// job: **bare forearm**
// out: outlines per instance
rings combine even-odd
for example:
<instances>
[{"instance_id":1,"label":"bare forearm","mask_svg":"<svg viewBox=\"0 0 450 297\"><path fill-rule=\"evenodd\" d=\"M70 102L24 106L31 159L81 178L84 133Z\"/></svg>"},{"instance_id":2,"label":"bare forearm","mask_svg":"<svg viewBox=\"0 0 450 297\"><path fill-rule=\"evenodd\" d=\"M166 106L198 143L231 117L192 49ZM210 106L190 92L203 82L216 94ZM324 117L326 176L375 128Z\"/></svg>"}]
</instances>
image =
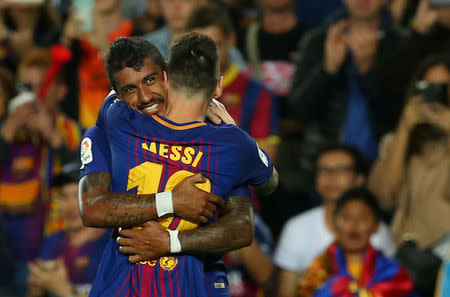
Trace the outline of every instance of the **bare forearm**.
<instances>
[{"instance_id":1,"label":"bare forearm","mask_svg":"<svg viewBox=\"0 0 450 297\"><path fill-rule=\"evenodd\" d=\"M386 153L385 157L376 163L369 179L369 187L380 199L381 205L385 208L390 208L394 207L393 201L391 201L396 191L402 183L404 177L406 157L409 138L409 132L403 128L398 128L395 134L395 138Z\"/></svg>"},{"instance_id":2,"label":"bare forearm","mask_svg":"<svg viewBox=\"0 0 450 297\"><path fill-rule=\"evenodd\" d=\"M251 203L249 197L239 196L231 196L225 203L223 210L223 215L215 221L203 226L190 230L184 230L179 232L179 239L181 243L182 252L196 254L200 253L219 254L244 247L250 245L253 239L254 228L253 225L253 213Z\"/></svg>"},{"instance_id":3,"label":"bare forearm","mask_svg":"<svg viewBox=\"0 0 450 297\"><path fill-rule=\"evenodd\" d=\"M267 196L274 192L278 185L278 181L279 177L277 172L275 168L273 168L273 172L271 177L270 178L266 183L259 185L255 187L256 193L260 196Z\"/></svg>"},{"instance_id":4,"label":"bare forearm","mask_svg":"<svg viewBox=\"0 0 450 297\"><path fill-rule=\"evenodd\" d=\"M118 193L114 193L110 191L110 175L104 171L97 173L92 173L85 176L79 181L79 204L80 212L83 222L86 226L106 228L125 227L129 227L138 226L149 220L153 220L158 217L156 211L155 194L141 195Z\"/></svg>"},{"instance_id":5,"label":"bare forearm","mask_svg":"<svg viewBox=\"0 0 450 297\"><path fill-rule=\"evenodd\" d=\"M271 258L260 248L258 244L254 241L250 246L242 249L242 257L244 264L246 268L249 272L253 279L261 285L263 285L272 277L274 265Z\"/></svg>"}]
</instances>

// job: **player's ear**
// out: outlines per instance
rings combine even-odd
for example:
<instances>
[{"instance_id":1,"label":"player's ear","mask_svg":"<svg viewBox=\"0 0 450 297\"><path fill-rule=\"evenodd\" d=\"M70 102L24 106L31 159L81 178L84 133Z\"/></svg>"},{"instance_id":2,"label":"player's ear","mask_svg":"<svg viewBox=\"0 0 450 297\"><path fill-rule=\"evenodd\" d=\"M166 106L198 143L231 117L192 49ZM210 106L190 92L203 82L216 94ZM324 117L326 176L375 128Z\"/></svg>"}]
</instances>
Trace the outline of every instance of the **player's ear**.
<instances>
[{"instance_id":1,"label":"player's ear","mask_svg":"<svg viewBox=\"0 0 450 297\"><path fill-rule=\"evenodd\" d=\"M166 71L165 71L163 71L163 81L166 88L168 88L168 82L169 84L168 75Z\"/></svg>"},{"instance_id":2,"label":"player's ear","mask_svg":"<svg viewBox=\"0 0 450 297\"><path fill-rule=\"evenodd\" d=\"M222 96L223 88L223 76L220 76L219 80L216 86L213 96L215 98L220 98Z\"/></svg>"}]
</instances>

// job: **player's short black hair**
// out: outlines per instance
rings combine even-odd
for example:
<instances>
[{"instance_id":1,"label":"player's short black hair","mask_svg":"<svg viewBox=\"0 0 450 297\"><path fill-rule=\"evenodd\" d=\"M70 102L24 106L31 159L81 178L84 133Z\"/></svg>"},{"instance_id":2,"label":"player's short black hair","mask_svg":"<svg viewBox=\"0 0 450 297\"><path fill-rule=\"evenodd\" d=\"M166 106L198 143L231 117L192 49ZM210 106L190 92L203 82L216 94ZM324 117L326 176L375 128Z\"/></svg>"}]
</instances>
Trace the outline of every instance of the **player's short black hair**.
<instances>
[{"instance_id":1,"label":"player's short black hair","mask_svg":"<svg viewBox=\"0 0 450 297\"><path fill-rule=\"evenodd\" d=\"M335 218L340 211L348 202L353 201L358 201L362 202L368 206L372 211L376 219L379 220L381 219L381 210L378 204L376 197L367 189L362 187L357 187L359 188L354 188L350 189L343 194L336 202L335 207L334 214Z\"/></svg>"},{"instance_id":2,"label":"player's short black hair","mask_svg":"<svg viewBox=\"0 0 450 297\"><path fill-rule=\"evenodd\" d=\"M355 173L360 174L367 175L367 167L363 157L360 151L355 147L350 145L342 144L329 144L318 151L315 156L314 161L314 169L317 174L317 170L318 160L325 154L331 152L340 151L345 153L352 157L354 164L354 169Z\"/></svg>"},{"instance_id":3,"label":"player's short black hair","mask_svg":"<svg viewBox=\"0 0 450 297\"><path fill-rule=\"evenodd\" d=\"M126 67L130 67L139 70L143 65L144 58L148 58L160 66L162 71L167 71L167 65L158 49L150 42L140 37L118 37L111 45L105 60L105 66L108 79L112 88L116 91L116 83L114 79L114 74Z\"/></svg>"},{"instance_id":4,"label":"player's short black hair","mask_svg":"<svg viewBox=\"0 0 450 297\"><path fill-rule=\"evenodd\" d=\"M194 33L190 33L180 37L171 44L169 51L168 74L170 83L174 89L183 89L191 93L205 93L205 96L209 97L213 94L220 76L220 70L218 52L217 46L213 40L204 34Z\"/></svg>"},{"instance_id":5,"label":"player's short black hair","mask_svg":"<svg viewBox=\"0 0 450 297\"><path fill-rule=\"evenodd\" d=\"M204 28L212 26L217 26L221 30L224 35L228 36L234 32L233 24L227 12L226 8L220 6L212 3L205 6L202 6L196 9L190 16L187 23L187 29L190 30L201 28Z\"/></svg>"}]
</instances>

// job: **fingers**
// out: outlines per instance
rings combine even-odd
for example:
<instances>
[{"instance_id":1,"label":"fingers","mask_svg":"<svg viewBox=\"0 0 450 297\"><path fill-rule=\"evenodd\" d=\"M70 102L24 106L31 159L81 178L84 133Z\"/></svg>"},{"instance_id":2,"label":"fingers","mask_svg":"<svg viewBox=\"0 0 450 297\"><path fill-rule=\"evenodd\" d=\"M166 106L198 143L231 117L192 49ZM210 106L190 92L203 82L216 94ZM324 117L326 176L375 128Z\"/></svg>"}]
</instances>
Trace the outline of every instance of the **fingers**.
<instances>
[{"instance_id":1,"label":"fingers","mask_svg":"<svg viewBox=\"0 0 450 297\"><path fill-rule=\"evenodd\" d=\"M135 264L140 262L144 260L145 260L142 256L138 255L130 255L129 258L129 262L133 264Z\"/></svg>"},{"instance_id":2,"label":"fingers","mask_svg":"<svg viewBox=\"0 0 450 297\"><path fill-rule=\"evenodd\" d=\"M224 199L219 196L210 193L208 199L208 200L216 205L221 207L222 205L223 207L224 201L225 203Z\"/></svg>"},{"instance_id":3,"label":"fingers","mask_svg":"<svg viewBox=\"0 0 450 297\"><path fill-rule=\"evenodd\" d=\"M203 217L205 216L200 216L199 218L199 222L205 224L209 222L209 218Z\"/></svg>"},{"instance_id":4,"label":"fingers","mask_svg":"<svg viewBox=\"0 0 450 297\"><path fill-rule=\"evenodd\" d=\"M135 254L136 252L136 251L135 247L129 246L120 246L119 249L120 252L126 254Z\"/></svg>"},{"instance_id":5,"label":"fingers","mask_svg":"<svg viewBox=\"0 0 450 297\"><path fill-rule=\"evenodd\" d=\"M128 238L122 237L117 237L117 240L116 238L117 243L121 246L127 246L132 245L133 241L133 240Z\"/></svg>"},{"instance_id":6,"label":"fingers","mask_svg":"<svg viewBox=\"0 0 450 297\"><path fill-rule=\"evenodd\" d=\"M213 217L214 213L207 209L205 209L201 215L201 217L209 218Z\"/></svg>"},{"instance_id":7,"label":"fingers","mask_svg":"<svg viewBox=\"0 0 450 297\"><path fill-rule=\"evenodd\" d=\"M206 178L200 173L197 173L191 176L186 178L186 181L193 184L199 183L203 183L206 182Z\"/></svg>"},{"instance_id":8,"label":"fingers","mask_svg":"<svg viewBox=\"0 0 450 297\"><path fill-rule=\"evenodd\" d=\"M217 206L214 204L210 202L206 205L205 209L214 214L216 211L217 210Z\"/></svg>"}]
</instances>

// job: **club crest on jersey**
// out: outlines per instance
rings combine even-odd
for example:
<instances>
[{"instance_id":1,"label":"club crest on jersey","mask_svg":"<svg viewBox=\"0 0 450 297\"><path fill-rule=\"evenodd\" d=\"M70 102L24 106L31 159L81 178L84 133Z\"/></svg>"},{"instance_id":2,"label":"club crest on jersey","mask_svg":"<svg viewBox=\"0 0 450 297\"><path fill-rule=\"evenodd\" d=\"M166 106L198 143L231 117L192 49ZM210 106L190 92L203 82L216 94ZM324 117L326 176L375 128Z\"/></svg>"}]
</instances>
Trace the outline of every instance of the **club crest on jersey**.
<instances>
[{"instance_id":1,"label":"club crest on jersey","mask_svg":"<svg viewBox=\"0 0 450 297\"><path fill-rule=\"evenodd\" d=\"M81 145L80 151L81 157L82 168L87 164L93 161L92 146L92 142L90 138L87 137L82 140Z\"/></svg>"},{"instance_id":2,"label":"club crest on jersey","mask_svg":"<svg viewBox=\"0 0 450 297\"><path fill-rule=\"evenodd\" d=\"M160 267L164 269L166 271L170 271L174 269L177 265L178 263L178 259L174 257L170 256L171 257L161 257L160 260Z\"/></svg>"}]
</instances>

